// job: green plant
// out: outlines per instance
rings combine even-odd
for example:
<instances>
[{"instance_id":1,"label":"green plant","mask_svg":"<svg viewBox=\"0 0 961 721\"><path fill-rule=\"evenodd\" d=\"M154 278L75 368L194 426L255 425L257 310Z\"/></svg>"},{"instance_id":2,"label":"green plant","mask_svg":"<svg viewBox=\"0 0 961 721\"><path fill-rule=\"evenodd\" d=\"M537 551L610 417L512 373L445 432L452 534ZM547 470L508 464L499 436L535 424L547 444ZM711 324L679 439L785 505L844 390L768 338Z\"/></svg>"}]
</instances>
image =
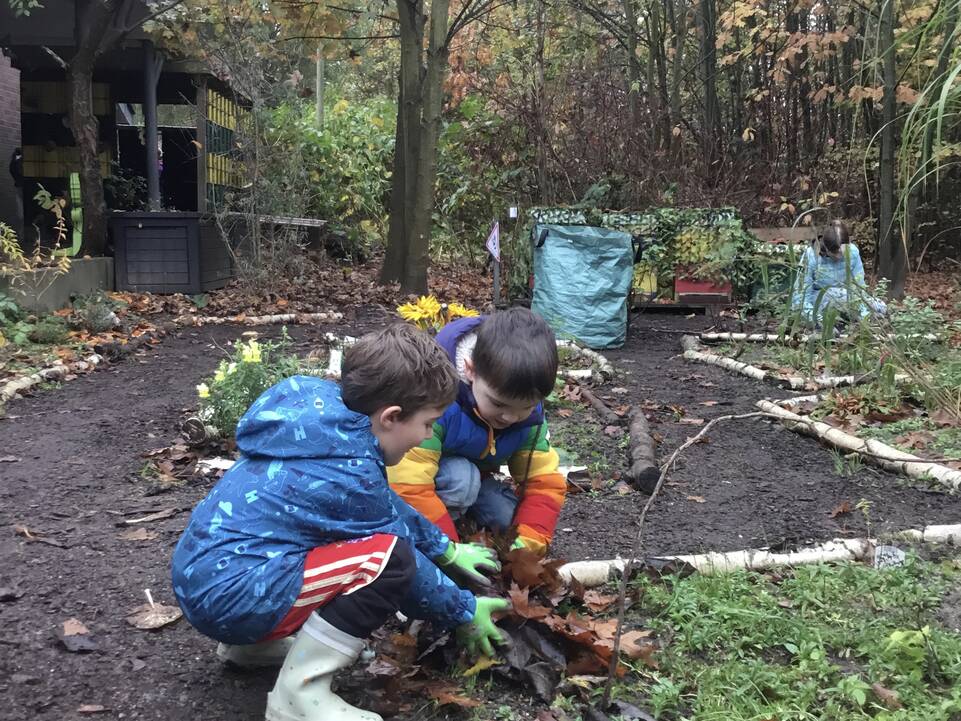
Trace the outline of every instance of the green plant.
<instances>
[{"instance_id":1,"label":"green plant","mask_svg":"<svg viewBox=\"0 0 961 721\"><path fill-rule=\"evenodd\" d=\"M51 345L56 345L61 344L66 341L68 332L66 324L61 318L54 316L45 316L37 321L32 327L28 333L28 337L30 341L38 344Z\"/></svg>"},{"instance_id":2,"label":"green plant","mask_svg":"<svg viewBox=\"0 0 961 721\"><path fill-rule=\"evenodd\" d=\"M23 313L19 306L12 298L5 294L0 293L0 325L12 323L18 320L22 317Z\"/></svg>"},{"instance_id":3,"label":"green plant","mask_svg":"<svg viewBox=\"0 0 961 721\"><path fill-rule=\"evenodd\" d=\"M200 403L200 417L226 436L232 435L238 421L257 397L268 388L285 378L297 374L301 366L296 357L288 353L290 341L285 328L281 340L274 342L260 342L253 340L235 343L233 353L222 361L213 375L197 386Z\"/></svg>"},{"instance_id":4,"label":"green plant","mask_svg":"<svg viewBox=\"0 0 961 721\"><path fill-rule=\"evenodd\" d=\"M111 172L104 180L104 188L108 205L112 210L135 211L142 210L146 207L147 187L146 178L125 168L113 160L110 165Z\"/></svg>"},{"instance_id":5,"label":"green plant","mask_svg":"<svg viewBox=\"0 0 961 721\"><path fill-rule=\"evenodd\" d=\"M92 333L101 333L119 326L120 322L115 310L115 303L102 294L98 293L85 297L78 298L73 301L73 310L74 322L81 328Z\"/></svg>"}]
</instances>

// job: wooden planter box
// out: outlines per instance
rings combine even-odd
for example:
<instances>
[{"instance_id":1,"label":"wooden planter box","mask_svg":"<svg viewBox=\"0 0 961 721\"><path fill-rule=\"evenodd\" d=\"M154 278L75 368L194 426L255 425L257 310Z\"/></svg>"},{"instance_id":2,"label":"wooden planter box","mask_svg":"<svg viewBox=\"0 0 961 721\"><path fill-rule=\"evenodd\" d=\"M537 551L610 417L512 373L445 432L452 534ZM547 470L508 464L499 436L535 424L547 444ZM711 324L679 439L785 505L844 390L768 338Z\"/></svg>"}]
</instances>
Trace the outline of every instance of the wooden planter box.
<instances>
[{"instance_id":1,"label":"wooden planter box","mask_svg":"<svg viewBox=\"0 0 961 721\"><path fill-rule=\"evenodd\" d=\"M698 280L682 277L683 269L679 268L675 280L675 298L680 303L705 303L710 304L725 303L731 300L732 293L732 287L730 283L719 284L709 281Z\"/></svg>"},{"instance_id":2,"label":"wooden planter box","mask_svg":"<svg viewBox=\"0 0 961 721\"><path fill-rule=\"evenodd\" d=\"M234 275L231 255L212 219L199 213L183 212L126 212L113 214L111 228L115 250L116 289L140 292L197 294L224 287Z\"/></svg>"}]
</instances>

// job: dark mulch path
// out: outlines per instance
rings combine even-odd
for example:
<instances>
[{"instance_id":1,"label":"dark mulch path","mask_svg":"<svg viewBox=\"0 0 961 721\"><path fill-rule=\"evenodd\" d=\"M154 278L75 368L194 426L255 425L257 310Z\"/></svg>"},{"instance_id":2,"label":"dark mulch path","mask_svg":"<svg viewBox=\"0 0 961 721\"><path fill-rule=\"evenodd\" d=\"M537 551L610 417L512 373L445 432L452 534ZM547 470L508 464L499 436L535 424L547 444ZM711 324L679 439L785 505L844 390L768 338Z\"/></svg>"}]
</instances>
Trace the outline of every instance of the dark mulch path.
<instances>
[{"instance_id":1,"label":"dark mulch path","mask_svg":"<svg viewBox=\"0 0 961 721\"><path fill-rule=\"evenodd\" d=\"M222 348L244 330L230 326L180 330L162 343L115 366L74 380L62 388L9 404L0 426L0 454L21 460L0 463L0 696L0 719L91 719L77 711L85 703L110 709L92 718L260 720L272 678L271 672L243 674L223 669L212 654L213 644L181 622L152 634L126 625L128 611L144 602L143 589L150 588L158 602L173 603L168 568L170 554L191 508L208 489L200 483L149 496L140 475L146 451L174 441L183 411L195 404L195 385L220 361ZM859 513L830 519L830 511L842 501L870 500L873 530L961 520L961 500L910 487L896 477L864 469L851 479L836 476L828 450L765 421L752 420L720 427L685 456L650 517L645 539L645 552L730 549L864 532L864 520ZM690 365L677 358L678 335L650 331L651 326L703 328L705 318L641 317L634 323L627 348L607 354L625 373L615 384L627 388L630 403L649 401L666 407L651 413L653 431L663 436L662 452L674 448L698 427L677 423L670 404L700 418L751 410L754 401L777 390L704 366ZM644 495L584 494L572 496L562 516L554 554L569 558L606 557L627 551ZM179 508L176 516L145 525L157 538L145 541L122 540L117 523L134 511L146 511ZM70 616L85 622L99 649L86 655L67 653L54 634ZM303 352L327 330L345 329L293 327L290 332ZM365 310L356 315L351 331L384 322L382 312ZM18 524L63 546L28 541L14 531ZM263 336L276 335L280 329L261 330ZM705 400L719 401L717 406L698 405Z\"/></svg>"},{"instance_id":2,"label":"dark mulch path","mask_svg":"<svg viewBox=\"0 0 961 721\"><path fill-rule=\"evenodd\" d=\"M791 547L811 541L866 534L869 521L872 533L936 523L961 522L961 499L909 483L903 478L866 466L850 477L838 476L831 451L811 438L803 437L765 419L748 419L718 423L708 434L708 440L685 451L648 517L642 543L644 554L684 553L785 545ZM684 423L672 406L690 416L708 421L718 416L753 412L755 402L764 397L784 398L788 392L711 366L687 362L680 357L680 334L655 329L700 331L710 323L703 315L690 318L649 314L634 317L626 348L604 353L624 374L612 384L628 388L631 403L662 406L648 413L652 433L664 437L659 450L662 462L687 438L696 434L701 427ZM558 525L574 531L558 533L553 552L567 559L612 557L629 553L640 509L647 497L638 493L621 496L607 493L572 495ZM866 517L860 510L830 518L832 510L845 501L853 508L863 498L871 503Z\"/></svg>"}]
</instances>

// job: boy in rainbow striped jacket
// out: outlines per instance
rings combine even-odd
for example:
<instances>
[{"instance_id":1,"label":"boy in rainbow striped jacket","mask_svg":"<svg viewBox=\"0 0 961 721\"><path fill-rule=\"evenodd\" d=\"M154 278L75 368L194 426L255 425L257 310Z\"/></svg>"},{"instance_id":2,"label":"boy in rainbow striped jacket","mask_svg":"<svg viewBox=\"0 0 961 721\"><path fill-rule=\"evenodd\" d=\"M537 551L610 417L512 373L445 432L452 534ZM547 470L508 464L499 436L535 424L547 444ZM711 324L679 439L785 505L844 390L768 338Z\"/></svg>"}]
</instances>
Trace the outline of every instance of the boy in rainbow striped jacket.
<instances>
[{"instance_id":1,"label":"boy in rainbow striped jacket","mask_svg":"<svg viewBox=\"0 0 961 721\"><path fill-rule=\"evenodd\" d=\"M558 455L551 446L542 402L554 388L558 363L554 333L543 319L524 308L515 308L485 317L462 318L442 328L436 339L454 363L461 381L457 397L435 424L432 437L407 453L400 463L388 469L388 480L397 494L453 539L459 538L453 522L462 515L470 516L478 525L499 532L516 525L518 534L514 547L525 547L543 554L551 540L566 494L566 481L560 473ZM495 479L492 474L506 463L517 490Z\"/></svg>"}]
</instances>

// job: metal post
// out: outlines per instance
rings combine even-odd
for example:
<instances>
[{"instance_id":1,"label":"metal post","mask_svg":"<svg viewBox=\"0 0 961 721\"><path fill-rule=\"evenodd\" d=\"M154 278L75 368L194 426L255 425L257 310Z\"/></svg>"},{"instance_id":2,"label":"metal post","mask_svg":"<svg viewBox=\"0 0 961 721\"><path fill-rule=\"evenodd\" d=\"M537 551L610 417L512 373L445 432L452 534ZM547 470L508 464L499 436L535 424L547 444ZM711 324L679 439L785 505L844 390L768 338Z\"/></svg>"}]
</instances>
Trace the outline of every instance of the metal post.
<instances>
[{"instance_id":1,"label":"metal post","mask_svg":"<svg viewBox=\"0 0 961 721\"><path fill-rule=\"evenodd\" d=\"M324 123L324 105L325 83L325 60L322 46L318 46L317 54L316 73L316 122L318 129L323 129Z\"/></svg>"},{"instance_id":2,"label":"metal post","mask_svg":"<svg viewBox=\"0 0 961 721\"><path fill-rule=\"evenodd\" d=\"M146 169L147 175L148 209L155 212L161 208L160 187L160 176L158 150L157 87L164 56L157 53L152 41L144 41L144 65L143 69L144 83L144 100L143 104L144 122L144 135L146 150Z\"/></svg>"},{"instance_id":3,"label":"metal post","mask_svg":"<svg viewBox=\"0 0 961 721\"><path fill-rule=\"evenodd\" d=\"M500 261L495 259L493 262L493 300L495 308L499 307L501 302L500 281L500 275L501 265Z\"/></svg>"}]
</instances>

